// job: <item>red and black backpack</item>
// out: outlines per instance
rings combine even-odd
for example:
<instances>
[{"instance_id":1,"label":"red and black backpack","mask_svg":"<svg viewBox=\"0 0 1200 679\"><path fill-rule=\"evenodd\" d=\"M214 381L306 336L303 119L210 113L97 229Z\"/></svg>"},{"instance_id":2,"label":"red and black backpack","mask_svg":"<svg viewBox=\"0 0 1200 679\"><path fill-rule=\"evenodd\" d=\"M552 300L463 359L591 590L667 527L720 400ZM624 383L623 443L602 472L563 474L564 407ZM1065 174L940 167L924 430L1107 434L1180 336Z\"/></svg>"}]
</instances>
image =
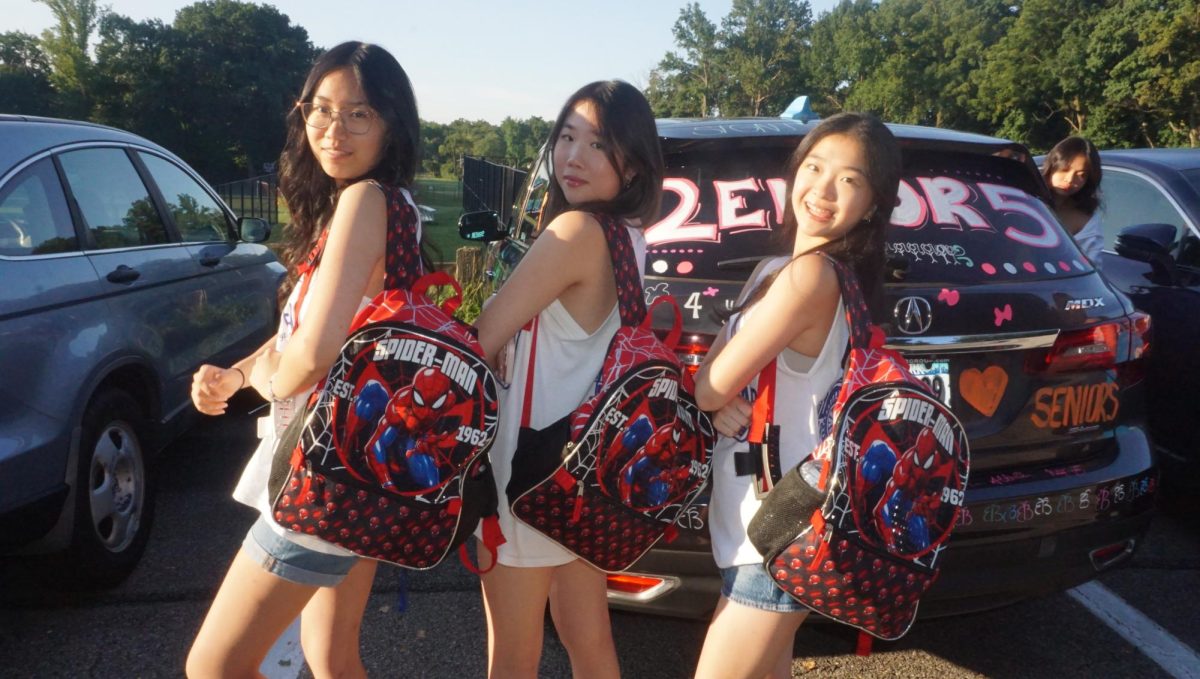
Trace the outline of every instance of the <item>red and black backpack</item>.
<instances>
[{"instance_id":1,"label":"red and black backpack","mask_svg":"<svg viewBox=\"0 0 1200 679\"><path fill-rule=\"evenodd\" d=\"M469 537L482 516L494 513L495 491L485 455L494 437L497 423L497 385L472 328L450 316L462 298L456 281L443 271L417 277L420 270L416 211L404 189L385 187L389 207L384 289L357 314L336 361L278 442L269 484L273 520L285 528L313 536L364 556L415 569L432 568ZM438 304L425 295L431 286L452 286L457 294Z\"/></svg>"},{"instance_id":2,"label":"red and black backpack","mask_svg":"<svg viewBox=\"0 0 1200 679\"><path fill-rule=\"evenodd\" d=\"M664 344L651 329L631 239L622 221L608 215L596 215L605 233L617 286L621 326L610 341L594 394L572 412L544 430L529 429L537 330L535 317L530 330L534 338L526 384L521 430L513 462L513 474L506 490L514 516L596 567L608 571L624 571L664 536L673 539L677 518L694 502L707 483L714 437L711 421L695 404L693 381L672 350L680 335L681 319L675 306L675 323Z\"/></svg>"},{"instance_id":3,"label":"red and black backpack","mask_svg":"<svg viewBox=\"0 0 1200 679\"><path fill-rule=\"evenodd\" d=\"M856 277L846 265L829 257L838 274L850 335L843 378L833 386L819 419L821 441L813 453L774 484L748 527L749 538L764 558L764 568L778 587L813 610L881 639L894 640L905 634L915 618L920 598L936 579L941 555L963 506L969 468L968 439L958 419L910 371L902 355L883 346L884 333L871 323ZM760 442L759 449L768 451L775 440L771 397L760 390L753 420L750 440Z\"/></svg>"}]
</instances>

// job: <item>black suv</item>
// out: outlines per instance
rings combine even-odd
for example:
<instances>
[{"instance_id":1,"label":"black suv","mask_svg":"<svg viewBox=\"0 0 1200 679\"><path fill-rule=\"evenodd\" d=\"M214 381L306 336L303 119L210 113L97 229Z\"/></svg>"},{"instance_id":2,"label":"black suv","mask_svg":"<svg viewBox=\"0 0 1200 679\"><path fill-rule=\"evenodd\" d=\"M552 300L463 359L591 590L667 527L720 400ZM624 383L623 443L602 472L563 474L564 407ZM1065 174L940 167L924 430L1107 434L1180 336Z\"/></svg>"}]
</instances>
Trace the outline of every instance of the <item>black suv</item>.
<instances>
[{"instance_id":1,"label":"black suv","mask_svg":"<svg viewBox=\"0 0 1200 679\"><path fill-rule=\"evenodd\" d=\"M971 439L972 467L965 509L944 559L942 575L921 609L927 614L979 610L1079 584L1133 553L1151 517L1158 477L1144 423L1142 356L1148 345L1149 320L1097 274L1046 206L1047 190L1025 147L1000 139L924 127L889 125L902 147L905 170L887 246L891 280L887 287L889 318L876 319L919 374L961 419ZM731 303L757 260L775 253L768 236L781 220L786 198L785 160L814 123L765 119L658 120L666 167L662 219L647 229L646 299L673 294L684 311L685 333L678 351L688 365L698 366L719 325L712 312ZM652 550L627 573L610 576L610 601L616 607L693 617L707 616L715 604L720 581L708 545L705 511L697 509L684 519L679 539ZM507 225L467 216L467 229L477 239L495 239L493 274L500 281L537 235L548 179L546 167L531 170Z\"/></svg>"}]
</instances>

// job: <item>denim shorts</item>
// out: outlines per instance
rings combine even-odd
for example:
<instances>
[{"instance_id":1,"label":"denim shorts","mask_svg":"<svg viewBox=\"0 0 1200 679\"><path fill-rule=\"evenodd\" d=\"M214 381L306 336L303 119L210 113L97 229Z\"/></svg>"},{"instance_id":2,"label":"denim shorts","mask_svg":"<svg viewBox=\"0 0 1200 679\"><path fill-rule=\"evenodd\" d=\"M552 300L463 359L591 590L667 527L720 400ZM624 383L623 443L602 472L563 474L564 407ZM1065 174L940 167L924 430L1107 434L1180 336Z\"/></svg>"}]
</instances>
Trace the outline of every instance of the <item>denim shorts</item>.
<instances>
[{"instance_id":1,"label":"denim shorts","mask_svg":"<svg viewBox=\"0 0 1200 679\"><path fill-rule=\"evenodd\" d=\"M729 600L742 605L763 610L780 613L809 612L809 608L798 602L776 585L760 564L749 564L720 569L722 580L721 594Z\"/></svg>"},{"instance_id":2,"label":"denim shorts","mask_svg":"<svg viewBox=\"0 0 1200 679\"><path fill-rule=\"evenodd\" d=\"M268 572L289 581L304 585L323 587L331 587L339 584L360 557L328 554L312 550L291 541L274 531L261 514L249 531L242 545L243 551Z\"/></svg>"}]
</instances>

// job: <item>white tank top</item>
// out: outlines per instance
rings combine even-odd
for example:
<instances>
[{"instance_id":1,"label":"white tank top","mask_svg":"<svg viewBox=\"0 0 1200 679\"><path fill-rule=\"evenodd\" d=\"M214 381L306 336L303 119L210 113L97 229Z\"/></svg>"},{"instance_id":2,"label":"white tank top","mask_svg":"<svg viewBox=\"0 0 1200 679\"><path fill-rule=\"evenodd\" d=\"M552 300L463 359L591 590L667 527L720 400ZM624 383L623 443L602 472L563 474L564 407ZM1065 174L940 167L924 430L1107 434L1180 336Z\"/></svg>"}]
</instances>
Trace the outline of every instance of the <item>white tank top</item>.
<instances>
[{"instance_id":1,"label":"white tank top","mask_svg":"<svg viewBox=\"0 0 1200 679\"><path fill-rule=\"evenodd\" d=\"M536 361L529 427L539 429L551 425L571 412L595 392L596 384L610 341L621 323L616 304L599 328L590 334L583 330L557 298L538 314ZM506 488L512 475L512 464L522 417L529 362L530 333L522 329L512 341L515 345L509 354L510 380L507 389L501 390L497 435L489 454L497 486L499 523L506 542L498 547L497 561L507 566L526 567L545 567L563 565L575 559L575 555L513 517L509 510ZM628 227L641 280L646 246L641 230Z\"/></svg>"},{"instance_id":2,"label":"white tank top","mask_svg":"<svg viewBox=\"0 0 1200 679\"><path fill-rule=\"evenodd\" d=\"M819 442L818 415L819 407L833 385L843 374L842 358L850 335L843 306L839 300L833 324L818 357L813 358L785 348L776 360L774 420L780 427L780 465L785 473L796 466L813 451ZM718 436L714 451L711 497L709 511L709 527L715 561L720 568L761 563L763 558L751 543L747 535L748 525L761 504L755 493L753 476L738 476L735 470L734 453L748 450L747 439ZM790 255L772 260L760 270L754 285L790 261ZM729 336L737 332L742 319L755 313L753 306L730 318L723 330ZM741 396L753 404L758 379L757 374L742 392Z\"/></svg>"}]
</instances>

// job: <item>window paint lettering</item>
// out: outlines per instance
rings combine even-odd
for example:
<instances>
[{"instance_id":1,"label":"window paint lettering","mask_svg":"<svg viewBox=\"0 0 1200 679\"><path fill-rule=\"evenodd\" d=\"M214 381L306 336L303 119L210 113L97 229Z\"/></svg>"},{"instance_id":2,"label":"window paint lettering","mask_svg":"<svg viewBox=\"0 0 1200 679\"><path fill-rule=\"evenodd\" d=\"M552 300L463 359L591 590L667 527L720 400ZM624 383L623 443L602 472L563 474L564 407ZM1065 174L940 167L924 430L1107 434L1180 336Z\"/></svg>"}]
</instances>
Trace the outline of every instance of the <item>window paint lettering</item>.
<instances>
[{"instance_id":1,"label":"window paint lettering","mask_svg":"<svg viewBox=\"0 0 1200 679\"><path fill-rule=\"evenodd\" d=\"M1016 212L1032 218L1038 230L1031 232L1022 231L1013 226L1006 227L1003 234L1017 242L1031 247L1050 248L1056 247L1060 242L1058 231L1052 227L1047 218L1045 206L1041 202L1018 189L1007 186L979 182L978 187L994 210L1002 212Z\"/></svg>"},{"instance_id":2,"label":"window paint lettering","mask_svg":"<svg viewBox=\"0 0 1200 679\"><path fill-rule=\"evenodd\" d=\"M714 242L718 241L716 224L696 224L691 222L700 210L700 194L697 185L686 178L665 178L663 184L664 191L676 194L679 198L679 205L656 224L645 230L645 237L648 245L685 241L697 241Z\"/></svg>"},{"instance_id":3,"label":"window paint lettering","mask_svg":"<svg viewBox=\"0 0 1200 679\"><path fill-rule=\"evenodd\" d=\"M964 225L972 229L993 230L991 224L977 211L967 204L973 196L968 185L956 179L945 177L918 177L917 181L925 193L934 222L943 226L956 227L961 230Z\"/></svg>"},{"instance_id":4,"label":"window paint lettering","mask_svg":"<svg viewBox=\"0 0 1200 679\"><path fill-rule=\"evenodd\" d=\"M1057 428L1094 425L1113 421L1117 416L1120 404L1118 396L1119 389L1116 383L1107 382L1098 384L1054 387L1045 387L1037 391L1034 396L1034 408L1030 418L1034 425L1040 428Z\"/></svg>"},{"instance_id":5,"label":"window paint lettering","mask_svg":"<svg viewBox=\"0 0 1200 679\"><path fill-rule=\"evenodd\" d=\"M916 230L935 225L946 230L998 233L1022 245L1038 248L1055 248L1061 241L1047 208L1036 198L1015 187L981 182L976 183L945 176L927 176L900 180L897 205L890 218L892 227ZM772 229L782 222L788 200L786 178L749 178L712 180L713 192L706 200L714 201L715 224L695 221L704 206L700 187L690 179L670 176L663 181L664 193L674 195L679 201L672 210L644 232L650 246L681 242L719 242L725 233ZM749 207L756 193L772 200L773 210ZM905 251L908 255L943 256L949 253ZM958 252L954 264L972 264Z\"/></svg>"},{"instance_id":6,"label":"window paint lettering","mask_svg":"<svg viewBox=\"0 0 1200 679\"><path fill-rule=\"evenodd\" d=\"M768 228L765 210L760 209L738 214L740 210L745 210L747 206L745 198L740 192L761 191L761 184L752 177L735 181L714 181L713 183L717 198L718 214L718 229L723 230L737 228Z\"/></svg>"},{"instance_id":7,"label":"window paint lettering","mask_svg":"<svg viewBox=\"0 0 1200 679\"><path fill-rule=\"evenodd\" d=\"M913 187L905 180L901 180L898 189L898 204L894 209L890 219L892 225L907 228L914 228L923 226L928 216L927 204Z\"/></svg>"}]
</instances>

